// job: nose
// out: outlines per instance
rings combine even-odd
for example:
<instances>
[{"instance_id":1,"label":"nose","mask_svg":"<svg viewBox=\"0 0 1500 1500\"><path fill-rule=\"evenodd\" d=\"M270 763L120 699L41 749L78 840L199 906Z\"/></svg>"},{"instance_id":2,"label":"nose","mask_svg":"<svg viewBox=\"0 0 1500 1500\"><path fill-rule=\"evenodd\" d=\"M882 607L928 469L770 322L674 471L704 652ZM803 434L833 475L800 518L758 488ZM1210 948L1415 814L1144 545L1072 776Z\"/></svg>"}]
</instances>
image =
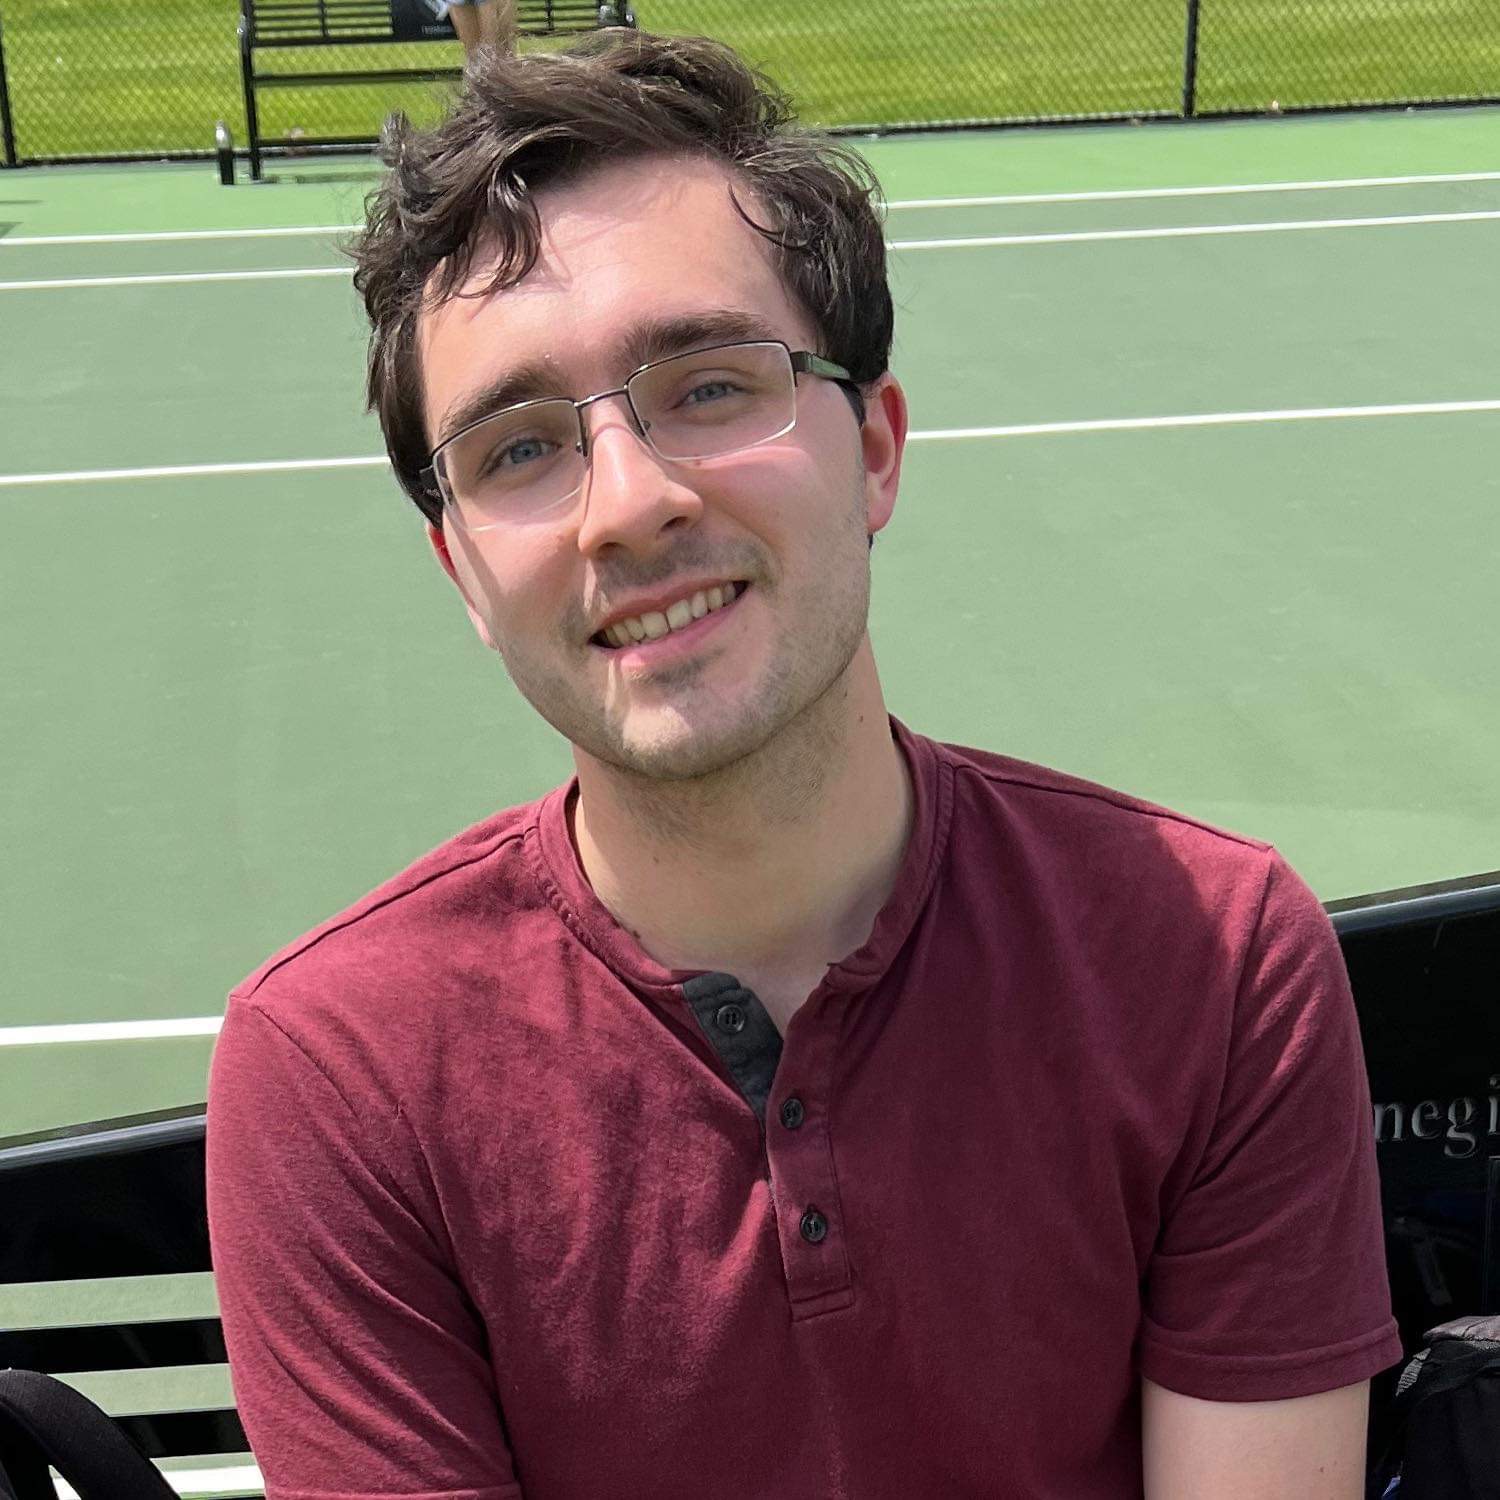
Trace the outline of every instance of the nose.
<instances>
[{"instance_id":1,"label":"nose","mask_svg":"<svg viewBox=\"0 0 1500 1500\"><path fill-rule=\"evenodd\" d=\"M701 496L682 480L681 470L661 459L638 432L623 395L589 408L584 414L589 426L589 464L584 481L578 537L579 551L591 556L613 544L638 553L649 553L665 541L667 533L690 527L702 513Z\"/></svg>"}]
</instances>

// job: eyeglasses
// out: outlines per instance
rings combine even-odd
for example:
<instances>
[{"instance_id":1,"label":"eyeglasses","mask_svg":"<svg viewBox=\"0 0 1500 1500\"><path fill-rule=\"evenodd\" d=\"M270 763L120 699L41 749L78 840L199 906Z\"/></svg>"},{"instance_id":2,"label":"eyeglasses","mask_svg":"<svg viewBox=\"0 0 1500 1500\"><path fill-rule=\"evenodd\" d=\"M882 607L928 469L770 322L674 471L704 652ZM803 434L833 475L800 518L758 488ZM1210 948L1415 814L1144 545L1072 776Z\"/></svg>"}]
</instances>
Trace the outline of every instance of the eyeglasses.
<instances>
[{"instance_id":1,"label":"eyeglasses","mask_svg":"<svg viewBox=\"0 0 1500 1500\"><path fill-rule=\"evenodd\" d=\"M677 462L710 459L744 451L783 436L796 425L796 378L801 373L839 382L858 395L849 371L808 351L793 351L779 340L723 344L654 361L635 370L621 386L577 401L564 397L525 401L480 419L445 440L432 452L423 482L438 489L451 517L467 532L483 532L508 525L554 518L583 487L589 460L589 436L584 409L609 397L624 395L637 434L659 458Z\"/></svg>"}]
</instances>

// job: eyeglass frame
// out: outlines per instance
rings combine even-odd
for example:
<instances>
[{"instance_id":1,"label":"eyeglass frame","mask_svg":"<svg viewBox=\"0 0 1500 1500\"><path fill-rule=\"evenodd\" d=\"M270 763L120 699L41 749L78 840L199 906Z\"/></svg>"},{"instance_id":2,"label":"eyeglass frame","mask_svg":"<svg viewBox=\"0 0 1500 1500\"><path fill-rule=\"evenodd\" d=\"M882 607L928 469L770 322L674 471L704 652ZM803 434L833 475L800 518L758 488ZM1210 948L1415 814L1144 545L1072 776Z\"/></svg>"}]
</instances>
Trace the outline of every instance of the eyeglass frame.
<instances>
[{"instance_id":1,"label":"eyeglass frame","mask_svg":"<svg viewBox=\"0 0 1500 1500\"><path fill-rule=\"evenodd\" d=\"M437 470L436 457L445 448L473 430L500 417L538 405L565 402L573 407L579 434L575 449L585 461L584 477L576 489L558 497L559 503L576 495L588 476L590 433L583 414L587 407L615 396L623 396L638 438L658 457L669 463L693 463L703 459L675 459L661 454L648 434L647 426L636 407L629 387L638 377L662 365L695 354L710 354L725 349L777 345L788 355L793 379L793 420L789 426L754 443L709 457L724 457L747 451L794 429L797 415L795 401L797 375L808 374L838 383L848 399L861 426L866 416L862 392L848 369L809 350L792 350L784 340L756 338L730 341L666 355L638 366L627 375L622 385L577 400L564 396L539 397L505 406L469 422L434 447L418 477L428 495L438 498L437 513L428 518L437 523L446 507L458 503Z\"/></svg>"}]
</instances>

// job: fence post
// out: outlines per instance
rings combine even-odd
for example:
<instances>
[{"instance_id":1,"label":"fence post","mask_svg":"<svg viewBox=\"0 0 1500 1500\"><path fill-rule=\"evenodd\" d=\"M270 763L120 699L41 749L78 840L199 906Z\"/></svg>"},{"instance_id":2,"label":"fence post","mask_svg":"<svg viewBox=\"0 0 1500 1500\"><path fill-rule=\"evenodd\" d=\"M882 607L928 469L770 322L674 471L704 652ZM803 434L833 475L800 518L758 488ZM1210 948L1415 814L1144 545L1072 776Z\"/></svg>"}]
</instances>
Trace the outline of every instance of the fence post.
<instances>
[{"instance_id":1,"label":"fence post","mask_svg":"<svg viewBox=\"0 0 1500 1500\"><path fill-rule=\"evenodd\" d=\"M3 166L12 167L18 165L3 44L3 28L0 28L0 144L3 148Z\"/></svg>"},{"instance_id":2,"label":"fence post","mask_svg":"<svg viewBox=\"0 0 1500 1500\"><path fill-rule=\"evenodd\" d=\"M1182 117L1191 119L1196 113L1196 93L1200 0L1187 0L1187 10L1182 103Z\"/></svg>"}]
</instances>

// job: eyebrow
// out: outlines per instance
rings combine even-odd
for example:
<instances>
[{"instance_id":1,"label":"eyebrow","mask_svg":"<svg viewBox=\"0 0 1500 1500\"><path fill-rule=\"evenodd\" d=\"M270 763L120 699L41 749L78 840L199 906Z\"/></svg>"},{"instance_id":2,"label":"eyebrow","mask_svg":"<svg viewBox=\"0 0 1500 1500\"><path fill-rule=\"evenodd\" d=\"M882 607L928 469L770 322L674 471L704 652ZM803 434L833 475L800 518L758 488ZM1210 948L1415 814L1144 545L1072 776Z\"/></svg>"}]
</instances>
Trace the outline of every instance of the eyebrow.
<instances>
[{"instance_id":1,"label":"eyebrow","mask_svg":"<svg viewBox=\"0 0 1500 1500\"><path fill-rule=\"evenodd\" d=\"M745 340L779 340L781 335L763 318L733 308L707 311L645 320L634 327L622 343L623 362L633 370L644 364L698 347Z\"/></svg>"},{"instance_id":2,"label":"eyebrow","mask_svg":"<svg viewBox=\"0 0 1500 1500\"><path fill-rule=\"evenodd\" d=\"M439 426L435 448L471 425L504 408L526 401L567 395L564 381L554 366L538 361L500 373L477 390L463 396L448 407Z\"/></svg>"},{"instance_id":3,"label":"eyebrow","mask_svg":"<svg viewBox=\"0 0 1500 1500\"><path fill-rule=\"evenodd\" d=\"M781 334L762 317L728 308L646 319L632 327L618 345L619 364L627 373L653 361L696 348L743 340L781 340ZM481 387L458 398L444 413L434 446L438 446L465 428L511 405L551 397L570 397L557 365L540 360L497 373Z\"/></svg>"}]
</instances>

